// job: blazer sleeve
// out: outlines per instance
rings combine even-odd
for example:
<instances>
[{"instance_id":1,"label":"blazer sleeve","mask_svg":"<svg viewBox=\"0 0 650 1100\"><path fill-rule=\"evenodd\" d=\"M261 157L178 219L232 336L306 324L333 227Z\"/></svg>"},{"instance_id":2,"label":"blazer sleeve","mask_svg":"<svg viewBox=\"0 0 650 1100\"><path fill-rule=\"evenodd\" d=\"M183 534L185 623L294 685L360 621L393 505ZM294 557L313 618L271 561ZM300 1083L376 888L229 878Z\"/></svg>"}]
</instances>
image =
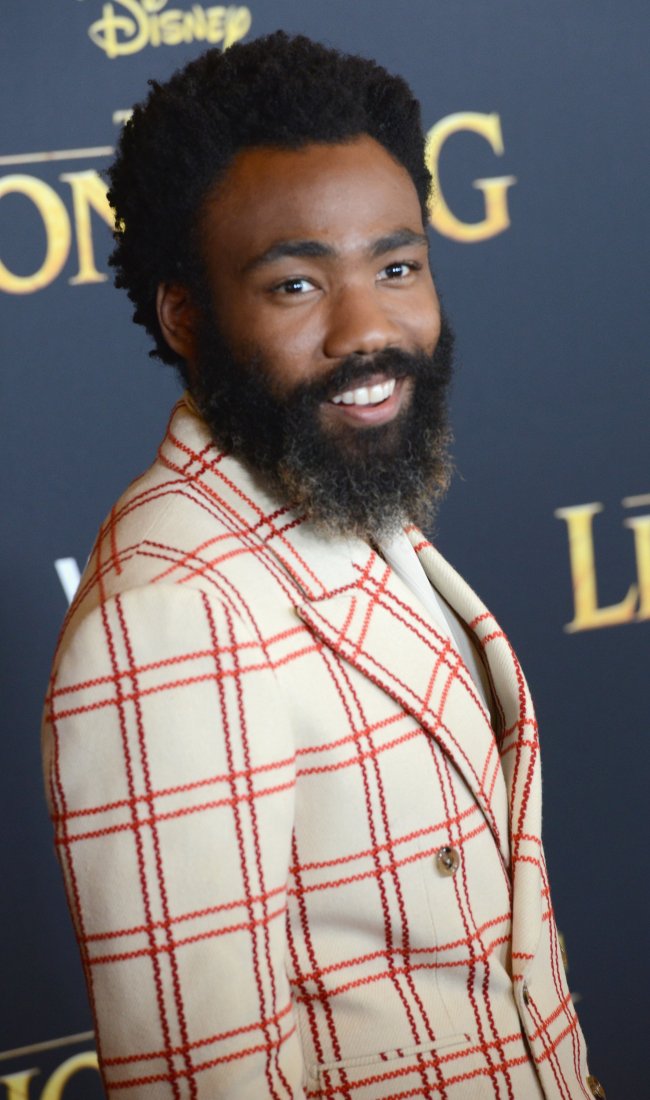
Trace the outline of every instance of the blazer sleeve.
<instances>
[{"instance_id":1,"label":"blazer sleeve","mask_svg":"<svg viewBox=\"0 0 650 1100\"><path fill-rule=\"evenodd\" d=\"M294 816L295 746L286 709L262 642L225 601L185 587L157 585L128 591L98 606L65 638L47 698L43 735L46 783L55 839L95 1020L99 1059L106 1091L122 1100L302 1098L303 1067L286 970L285 900Z\"/></svg>"}]
</instances>

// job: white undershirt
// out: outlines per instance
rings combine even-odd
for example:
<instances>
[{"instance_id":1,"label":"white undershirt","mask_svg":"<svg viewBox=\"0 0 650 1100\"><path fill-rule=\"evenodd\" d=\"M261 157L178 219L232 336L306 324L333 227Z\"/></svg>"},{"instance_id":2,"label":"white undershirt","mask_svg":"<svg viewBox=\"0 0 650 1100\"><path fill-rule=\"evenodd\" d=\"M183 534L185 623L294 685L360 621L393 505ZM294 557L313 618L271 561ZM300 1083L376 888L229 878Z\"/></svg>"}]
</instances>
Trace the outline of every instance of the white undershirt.
<instances>
[{"instance_id":1,"label":"white undershirt","mask_svg":"<svg viewBox=\"0 0 650 1100\"><path fill-rule=\"evenodd\" d=\"M384 542L378 544L378 548L385 561L408 587L428 613L436 629L449 640L469 671L487 711L491 713L491 693L485 668L469 639L460 620L453 610L442 598L429 580L407 535L402 531L395 536Z\"/></svg>"}]
</instances>

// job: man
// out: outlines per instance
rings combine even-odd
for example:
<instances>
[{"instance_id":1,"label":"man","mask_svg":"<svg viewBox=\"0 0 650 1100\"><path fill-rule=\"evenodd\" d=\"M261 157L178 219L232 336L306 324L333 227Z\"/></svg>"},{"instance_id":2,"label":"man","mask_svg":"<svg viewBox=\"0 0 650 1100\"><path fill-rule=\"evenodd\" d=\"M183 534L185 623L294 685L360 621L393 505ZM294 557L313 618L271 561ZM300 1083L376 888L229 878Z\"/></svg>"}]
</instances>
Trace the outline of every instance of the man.
<instances>
[{"instance_id":1,"label":"man","mask_svg":"<svg viewBox=\"0 0 650 1100\"><path fill-rule=\"evenodd\" d=\"M152 468L131 486L103 525L62 634L46 706L44 749L50 806L95 1021L106 1091L121 1098L398 1098L556 1100L605 1095L586 1067L584 1044L565 981L541 846L538 742L530 698L516 658L490 613L419 531L448 480L446 397L452 341L430 276L425 229L429 189L418 106L404 82L370 62L279 33L222 53L209 52L153 91L125 128L110 178L117 230L113 264L162 360L177 366L187 385Z\"/></svg>"}]
</instances>

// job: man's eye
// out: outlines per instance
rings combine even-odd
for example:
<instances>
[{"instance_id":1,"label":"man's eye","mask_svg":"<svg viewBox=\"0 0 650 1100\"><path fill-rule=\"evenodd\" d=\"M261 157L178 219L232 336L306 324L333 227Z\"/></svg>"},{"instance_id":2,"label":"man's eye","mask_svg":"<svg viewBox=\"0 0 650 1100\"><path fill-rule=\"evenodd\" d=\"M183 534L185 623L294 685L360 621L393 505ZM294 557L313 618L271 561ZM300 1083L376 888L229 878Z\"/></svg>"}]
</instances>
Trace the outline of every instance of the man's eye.
<instances>
[{"instance_id":1,"label":"man's eye","mask_svg":"<svg viewBox=\"0 0 650 1100\"><path fill-rule=\"evenodd\" d=\"M396 262L388 265L381 271L381 277L390 280L398 280L404 278L419 268L418 264L411 262Z\"/></svg>"},{"instance_id":2,"label":"man's eye","mask_svg":"<svg viewBox=\"0 0 650 1100\"><path fill-rule=\"evenodd\" d=\"M293 295L297 295L313 289L313 283L306 278L293 278L282 281L275 289L282 293Z\"/></svg>"}]
</instances>

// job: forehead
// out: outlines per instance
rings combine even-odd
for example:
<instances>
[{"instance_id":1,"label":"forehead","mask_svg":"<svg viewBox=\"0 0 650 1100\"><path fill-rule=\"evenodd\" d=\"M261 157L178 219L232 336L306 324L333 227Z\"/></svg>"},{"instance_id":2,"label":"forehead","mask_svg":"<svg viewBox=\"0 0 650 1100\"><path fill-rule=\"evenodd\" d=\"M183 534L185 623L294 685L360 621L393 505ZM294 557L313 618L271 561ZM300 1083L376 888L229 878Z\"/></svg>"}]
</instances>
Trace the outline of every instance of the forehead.
<instances>
[{"instance_id":1,"label":"forehead","mask_svg":"<svg viewBox=\"0 0 650 1100\"><path fill-rule=\"evenodd\" d=\"M211 255L217 250L223 258L233 250L249 253L266 248L280 240L297 239L318 239L348 250L386 232L406 226L422 232L422 213L415 186L407 170L392 157L384 147L366 134L347 142L339 144L312 144L296 150L256 147L240 152L204 205L203 218L204 239Z\"/></svg>"}]
</instances>

